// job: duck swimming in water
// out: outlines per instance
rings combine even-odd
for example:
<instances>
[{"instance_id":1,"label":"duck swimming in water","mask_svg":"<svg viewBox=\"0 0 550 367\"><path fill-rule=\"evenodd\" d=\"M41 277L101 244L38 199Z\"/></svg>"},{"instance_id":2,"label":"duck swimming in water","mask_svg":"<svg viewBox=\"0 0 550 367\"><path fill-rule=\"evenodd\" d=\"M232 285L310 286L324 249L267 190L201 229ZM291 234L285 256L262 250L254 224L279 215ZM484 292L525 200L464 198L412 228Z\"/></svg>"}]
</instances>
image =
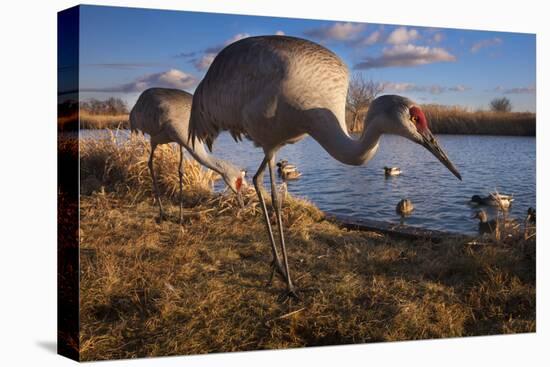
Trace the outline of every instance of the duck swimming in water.
<instances>
[{"instance_id":1,"label":"duck swimming in water","mask_svg":"<svg viewBox=\"0 0 550 367\"><path fill-rule=\"evenodd\" d=\"M511 205L514 200L512 195L508 195L495 193L491 193L486 197L482 197L478 195L473 195L470 202L480 205L492 206L501 207L504 209L508 209Z\"/></svg>"},{"instance_id":2,"label":"duck swimming in water","mask_svg":"<svg viewBox=\"0 0 550 367\"><path fill-rule=\"evenodd\" d=\"M295 170L296 171L283 171L281 175L281 178L285 181L289 180L293 180L297 179L302 175L299 171Z\"/></svg>"},{"instance_id":3,"label":"duck swimming in water","mask_svg":"<svg viewBox=\"0 0 550 367\"><path fill-rule=\"evenodd\" d=\"M296 166L292 164L289 164L287 160L282 160L277 163L278 171L279 174L282 179L286 181L287 180L293 180L299 178L301 175Z\"/></svg>"},{"instance_id":4,"label":"duck swimming in water","mask_svg":"<svg viewBox=\"0 0 550 367\"><path fill-rule=\"evenodd\" d=\"M411 214L414 209L414 207L411 200L407 199L403 199L397 204L396 209L396 211L398 215L405 216Z\"/></svg>"},{"instance_id":5,"label":"duck swimming in water","mask_svg":"<svg viewBox=\"0 0 550 367\"><path fill-rule=\"evenodd\" d=\"M385 176L397 176L401 174L401 169L398 167L386 167L385 165L384 170Z\"/></svg>"}]
</instances>

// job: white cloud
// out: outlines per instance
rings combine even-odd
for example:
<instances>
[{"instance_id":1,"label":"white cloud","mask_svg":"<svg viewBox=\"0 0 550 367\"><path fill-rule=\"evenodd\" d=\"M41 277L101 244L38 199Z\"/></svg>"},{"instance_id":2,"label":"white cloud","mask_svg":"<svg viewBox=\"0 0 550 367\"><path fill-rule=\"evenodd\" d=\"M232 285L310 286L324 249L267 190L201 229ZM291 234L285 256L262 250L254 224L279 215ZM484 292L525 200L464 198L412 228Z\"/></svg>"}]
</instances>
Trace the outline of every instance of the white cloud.
<instances>
[{"instance_id":1,"label":"white cloud","mask_svg":"<svg viewBox=\"0 0 550 367\"><path fill-rule=\"evenodd\" d=\"M472 89L463 85L460 85L449 87L442 86L437 84L427 85L417 85L413 83L401 82L385 82L381 84L384 90L398 93L415 92L430 93L428 94L436 95L441 94L448 91L455 92L462 92Z\"/></svg>"},{"instance_id":2,"label":"white cloud","mask_svg":"<svg viewBox=\"0 0 550 367\"><path fill-rule=\"evenodd\" d=\"M394 92L401 93L407 92L415 89L416 85L412 83L402 82L398 83L392 82L385 82L381 84L385 92L386 91L390 91Z\"/></svg>"},{"instance_id":3,"label":"white cloud","mask_svg":"<svg viewBox=\"0 0 550 367\"><path fill-rule=\"evenodd\" d=\"M370 57L359 63L354 66L355 69L365 69L401 66L413 66L422 65L439 62L446 62L455 61L456 57L443 48L436 47L434 48L426 46L418 46L410 44L405 45L397 45L390 48L384 48L381 56L375 57Z\"/></svg>"},{"instance_id":4,"label":"white cloud","mask_svg":"<svg viewBox=\"0 0 550 367\"><path fill-rule=\"evenodd\" d=\"M199 56L192 59L191 60L198 71L202 71L206 70L210 66L214 59L217 54L225 47L233 43L245 38L250 37L250 34L246 33L239 33L226 40L221 44L209 47L202 51L202 55Z\"/></svg>"},{"instance_id":5,"label":"white cloud","mask_svg":"<svg viewBox=\"0 0 550 367\"><path fill-rule=\"evenodd\" d=\"M458 92L464 92L469 90L472 88L463 85L461 84L451 87L448 88L449 91Z\"/></svg>"},{"instance_id":6,"label":"white cloud","mask_svg":"<svg viewBox=\"0 0 550 367\"><path fill-rule=\"evenodd\" d=\"M419 39L420 35L416 29L411 29L409 30L405 27L399 27L390 33L386 41L387 43L395 45L399 45L409 43L413 41Z\"/></svg>"},{"instance_id":7,"label":"white cloud","mask_svg":"<svg viewBox=\"0 0 550 367\"><path fill-rule=\"evenodd\" d=\"M224 47L237 41L251 36L247 33L238 33L223 42L223 44L219 44L214 46L209 47L204 50L204 53L207 54L211 53L216 54L224 48Z\"/></svg>"},{"instance_id":8,"label":"white cloud","mask_svg":"<svg viewBox=\"0 0 550 367\"><path fill-rule=\"evenodd\" d=\"M481 40L473 44L470 50L473 54L484 48L495 46L502 44L503 42L501 38L496 37L489 39Z\"/></svg>"},{"instance_id":9,"label":"white cloud","mask_svg":"<svg viewBox=\"0 0 550 367\"><path fill-rule=\"evenodd\" d=\"M343 41L350 40L355 38L366 28L366 24L356 23L352 23L349 22L345 23L335 23L332 25L308 30L304 33L308 36L325 41Z\"/></svg>"},{"instance_id":10,"label":"white cloud","mask_svg":"<svg viewBox=\"0 0 550 367\"><path fill-rule=\"evenodd\" d=\"M440 43L444 38L444 37L443 33L438 32L434 34L432 38L433 42L438 43Z\"/></svg>"},{"instance_id":11,"label":"white cloud","mask_svg":"<svg viewBox=\"0 0 550 367\"><path fill-rule=\"evenodd\" d=\"M115 92L130 93L141 92L146 89L153 87L159 87L183 89L189 89L196 85L198 81L194 76L177 69L171 69L166 71L142 76L131 82L118 85L112 87L98 88L82 88L81 91L88 92Z\"/></svg>"},{"instance_id":12,"label":"white cloud","mask_svg":"<svg viewBox=\"0 0 550 367\"><path fill-rule=\"evenodd\" d=\"M224 46L226 46L230 44L238 41L245 38L250 37L250 34L246 33L237 33L239 34L235 34L235 35L224 42Z\"/></svg>"},{"instance_id":13,"label":"white cloud","mask_svg":"<svg viewBox=\"0 0 550 367\"><path fill-rule=\"evenodd\" d=\"M275 35L285 35L285 32L281 30L277 30L275 33Z\"/></svg>"},{"instance_id":14,"label":"white cloud","mask_svg":"<svg viewBox=\"0 0 550 367\"><path fill-rule=\"evenodd\" d=\"M380 30L376 30L371 33L367 36L359 38L351 42L352 45L361 47L362 46L370 46L375 44L381 41L382 37L382 33Z\"/></svg>"},{"instance_id":15,"label":"white cloud","mask_svg":"<svg viewBox=\"0 0 550 367\"><path fill-rule=\"evenodd\" d=\"M216 57L217 53L206 53L198 59L194 59L194 65L197 69L198 70L202 71L207 70L214 60L215 56Z\"/></svg>"},{"instance_id":16,"label":"white cloud","mask_svg":"<svg viewBox=\"0 0 550 367\"><path fill-rule=\"evenodd\" d=\"M536 88L537 87L534 85L523 87L517 87L505 88L501 86L498 86L494 88L495 93L496 92L500 92L504 94L532 94L536 93Z\"/></svg>"}]
</instances>

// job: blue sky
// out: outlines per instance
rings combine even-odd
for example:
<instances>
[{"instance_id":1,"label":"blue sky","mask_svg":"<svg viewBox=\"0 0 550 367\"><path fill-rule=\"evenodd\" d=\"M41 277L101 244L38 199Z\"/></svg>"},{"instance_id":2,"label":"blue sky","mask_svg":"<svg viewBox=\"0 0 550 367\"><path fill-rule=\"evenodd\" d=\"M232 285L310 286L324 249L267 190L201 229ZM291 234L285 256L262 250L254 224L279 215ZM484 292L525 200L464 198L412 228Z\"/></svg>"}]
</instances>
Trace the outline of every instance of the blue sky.
<instances>
[{"instance_id":1,"label":"blue sky","mask_svg":"<svg viewBox=\"0 0 550 367\"><path fill-rule=\"evenodd\" d=\"M193 92L217 52L226 45L241 38L254 35L281 34L305 38L320 43L338 54L349 67L351 73L358 73L384 86L384 92L405 95L421 103L431 103L465 106L472 109L486 108L491 98L508 96L515 111L535 111L536 56L535 35L514 33L388 25L369 23L358 23L189 12L110 7L82 6L80 28L80 86L82 99L114 97L122 97L131 108L142 90L155 86L179 88Z\"/></svg>"}]
</instances>

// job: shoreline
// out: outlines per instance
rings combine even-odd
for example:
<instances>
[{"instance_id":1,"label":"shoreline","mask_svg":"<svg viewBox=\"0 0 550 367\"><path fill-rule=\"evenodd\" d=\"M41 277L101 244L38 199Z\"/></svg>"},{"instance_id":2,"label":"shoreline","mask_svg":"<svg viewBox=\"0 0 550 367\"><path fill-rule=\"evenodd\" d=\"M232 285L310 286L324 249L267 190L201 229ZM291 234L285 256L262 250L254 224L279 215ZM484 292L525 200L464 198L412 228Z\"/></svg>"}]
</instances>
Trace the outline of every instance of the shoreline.
<instances>
[{"instance_id":1,"label":"shoreline","mask_svg":"<svg viewBox=\"0 0 550 367\"><path fill-rule=\"evenodd\" d=\"M454 114L450 111L451 116L440 117L439 112L430 112L429 109L426 113L432 132L438 135L473 135L496 136L525 136L536 137L536 115L533 113L528 113L512 112L508 113L478 112L462 112ZM128 115L92 115L88 113L81 113L79 120L77 115L63 117L59 117L58 122L58 127L62 130L75 130L78 126L82 129L129 129ZM354 134L360 134L364 129L360 128L350 132Z\"/></svg>"}]
</instances>

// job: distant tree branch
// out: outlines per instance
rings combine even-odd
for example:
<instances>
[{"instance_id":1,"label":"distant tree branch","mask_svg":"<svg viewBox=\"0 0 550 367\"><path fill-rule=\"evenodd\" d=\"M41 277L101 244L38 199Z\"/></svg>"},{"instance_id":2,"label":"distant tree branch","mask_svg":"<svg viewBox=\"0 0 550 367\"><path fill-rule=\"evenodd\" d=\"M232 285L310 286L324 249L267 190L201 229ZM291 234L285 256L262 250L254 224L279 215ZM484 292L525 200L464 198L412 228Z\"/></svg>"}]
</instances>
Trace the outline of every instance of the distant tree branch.
<instances>
[{"instance_id":1,"label":"distant tree branch","mask_svg":"<svg viewBox=\"0 0 550 367\"><path fill-rule=\"evenodd\" d=\"M361 73L355 73L351 79L349 85L346 104L348 110L351 114L351 121L348 122L348 129L351 131L357 131L362 127L361 125L360 116L366 112L370 104L384 89L382 84L370 80L366 80Z\"/></svg>"},{"instance_id":2,"label":"distant tree branch","mask_svg":"<svg viewBox=\"0 0 550 367\"><path fill-rule=\"evenodd\" d=\"M80 104L80 108L94 115L117 115L128 114L129 112L128 108L125 102L119 98L111 97L106 100L98 100L93 98L87 101L82 101Z\"/></svg>"},{"instance_id":3,"label":"distant tree branch","mask_svg":"<svg viewBox=\"0 0 550 367\"><path fill-rule=\"evenodd\" d=\"M505 97L501 97L503 98L497 98L493 99L490 103L490 109L495 112L510 112L512 109L512 105L509 99Z\"/></svg>"}]
</instances>

